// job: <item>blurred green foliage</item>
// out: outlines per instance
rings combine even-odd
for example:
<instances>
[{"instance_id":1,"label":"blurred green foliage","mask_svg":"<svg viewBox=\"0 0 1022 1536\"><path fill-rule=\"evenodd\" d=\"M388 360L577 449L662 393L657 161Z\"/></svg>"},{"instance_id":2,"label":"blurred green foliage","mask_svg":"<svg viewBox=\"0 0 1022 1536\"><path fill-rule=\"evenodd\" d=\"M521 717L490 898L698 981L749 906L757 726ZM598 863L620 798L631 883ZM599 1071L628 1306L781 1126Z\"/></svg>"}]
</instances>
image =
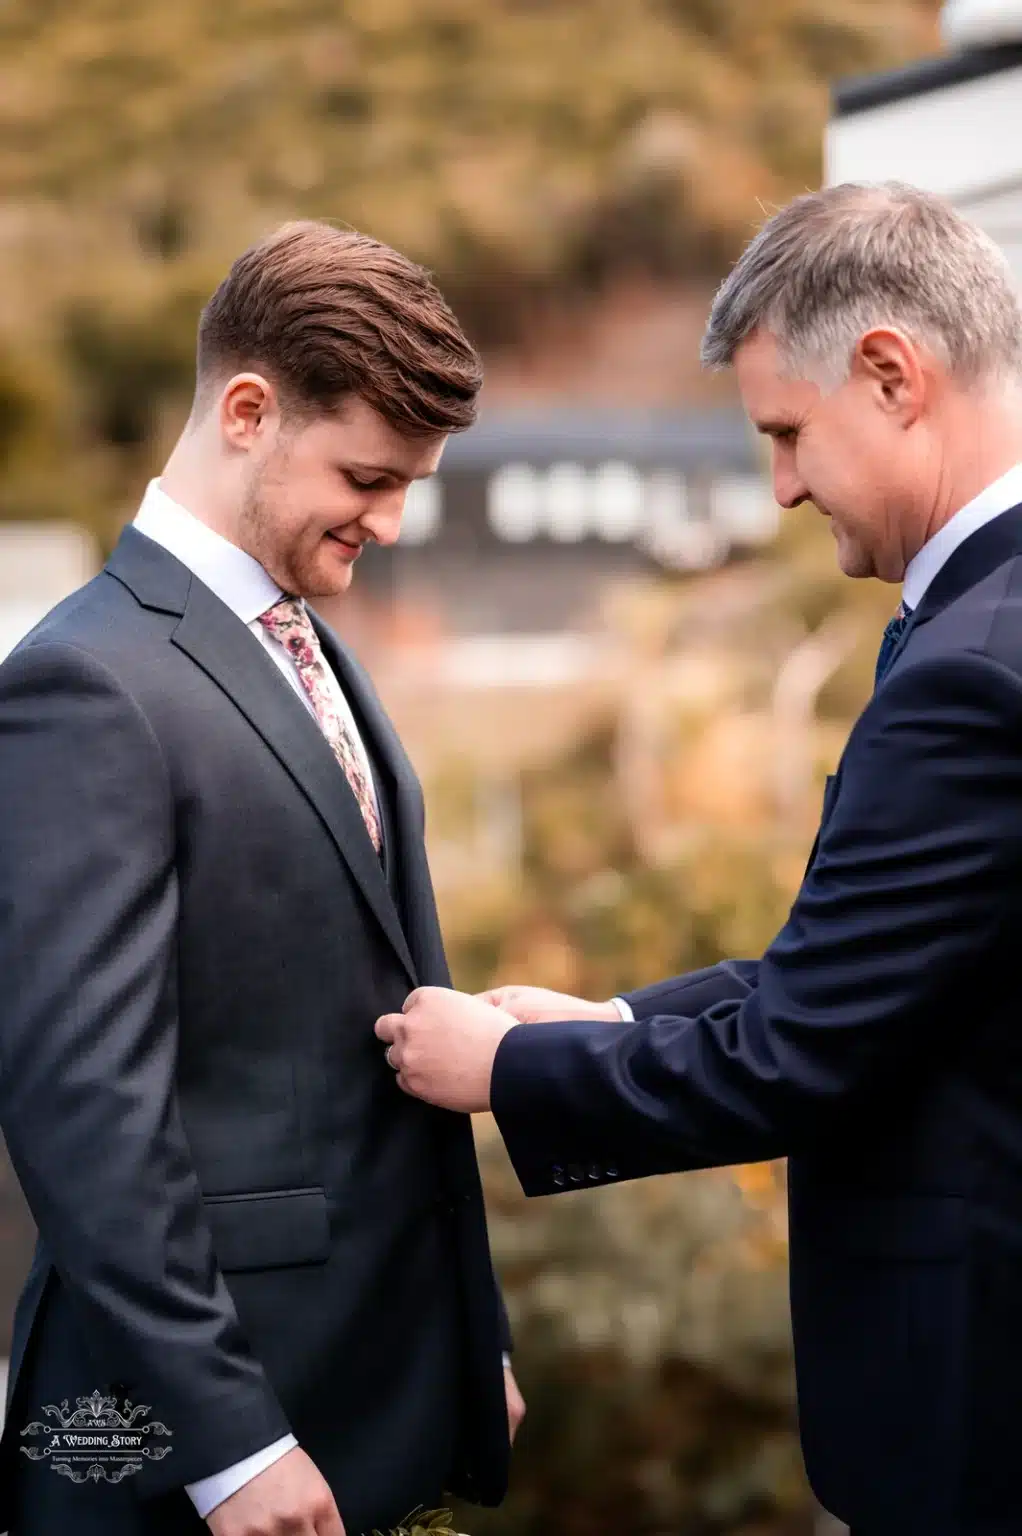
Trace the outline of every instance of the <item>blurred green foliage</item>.
<instances>
[{"instance_id":1,"label":"blurred green foliage","mask_svg":"<svg viewBox=\"0 0 1022 1536\"><path fill-rule=\"evenodd\" d=\"M830 77L899 61L935 47L935 0L482 0L10 0L0 12L0 518L75 516L91 523L107 546L186 413L197 310L239 250L278 221L300 214L347 221L397 245L433 267L484 350L510 345L551 306L586 304L621 277L640 273L673 284L718 274L770 203L816 182Z\"/></svg>"},{"instance_id":2,"label":"blurred green foliage","mask_svg":"<svg viewBox=\"0 0 1022 1536\"><path fill-rule=\"evenodd\" d=\"M483 1136L481 1149L495 1259L502 1275L516 1339L515 1367L529 1407L516 1450L511 1492L505 1508L491 1515L465 1509L456 1525L479 1536L544 1536L553 1531L589 1536L612 1530L643 1536L789 1529L806 1507L806 1495L795 1437L787 1312L781 1172L774 1168L694 1175L526 1203L520 1196L498 1140Z\"/></svg>"}]
</instances>

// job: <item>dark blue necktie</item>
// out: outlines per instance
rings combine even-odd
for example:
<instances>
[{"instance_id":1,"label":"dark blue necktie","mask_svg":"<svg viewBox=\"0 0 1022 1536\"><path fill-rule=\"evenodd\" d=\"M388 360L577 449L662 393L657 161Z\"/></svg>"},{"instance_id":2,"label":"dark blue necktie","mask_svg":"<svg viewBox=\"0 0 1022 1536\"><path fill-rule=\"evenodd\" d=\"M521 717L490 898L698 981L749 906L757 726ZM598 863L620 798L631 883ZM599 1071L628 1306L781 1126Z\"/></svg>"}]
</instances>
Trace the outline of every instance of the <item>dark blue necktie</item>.
<instances>
[{"instance_id":1,"label":"dark blue necktie","mask_svg":"<svg viewBox=\"0 0 1022 1536\"><path fill-rule=\"evenodd\" d=\"M884 632L876 665L875 680L876 689L889 669L913 611L901 603L897 612L889 621Z\"/></svg>"}]
</instances>

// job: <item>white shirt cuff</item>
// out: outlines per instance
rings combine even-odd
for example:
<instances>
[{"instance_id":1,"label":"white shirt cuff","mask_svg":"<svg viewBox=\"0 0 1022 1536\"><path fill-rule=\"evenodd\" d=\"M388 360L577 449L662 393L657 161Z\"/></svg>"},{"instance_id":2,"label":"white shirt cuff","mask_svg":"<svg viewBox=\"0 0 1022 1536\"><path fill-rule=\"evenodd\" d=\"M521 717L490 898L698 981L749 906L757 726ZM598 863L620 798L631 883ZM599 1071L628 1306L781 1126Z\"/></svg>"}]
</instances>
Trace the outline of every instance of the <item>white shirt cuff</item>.
<instances>
[{"instance_id":1,"label":"white shirt cuff","mask_svg":"<svg viewBox=\"0 0 1022 1536\"><path fill-rule=\"evenodd\" d=\"M204 1518L221 1503L291 1450L297 1447L297 1440L289 1433L268 1446L226 1469L194 1483L186 1485L186 1490L200 1517Z\"/></svg>"},{"instance_id":2,"label":"white shirt cuff","mask_svg":"<svg viewBox=\"0 0 1022 1536\"><path fill-rule=\"evenodd\" d=\"M621 997L615 996L610 1000L617 1010L623 1022L635 1022L635 1016L629 1004Z\"/></svg>"},{"instance_id":3,"label":"white shirt cuff","mask_svg":"<svg viewBox=\"0 0 1022 1536\"><path fill-rule=\"evenodd\" d=\"M502 1352L502 1363L504 1369L511 1369L511 1355L507 1352Z\"/></svg>"}]
</instances>

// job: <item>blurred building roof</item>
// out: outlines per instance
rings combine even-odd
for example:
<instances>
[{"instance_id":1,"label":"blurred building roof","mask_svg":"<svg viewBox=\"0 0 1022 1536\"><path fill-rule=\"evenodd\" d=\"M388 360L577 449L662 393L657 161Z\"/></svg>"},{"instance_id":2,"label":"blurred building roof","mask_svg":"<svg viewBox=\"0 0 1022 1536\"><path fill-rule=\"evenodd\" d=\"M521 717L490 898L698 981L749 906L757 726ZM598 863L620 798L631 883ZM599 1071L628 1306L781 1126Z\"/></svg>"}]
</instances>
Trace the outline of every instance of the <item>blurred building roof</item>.
<instances>
[{"instance_id":1,"label":"blurred building roof","mask_svg":"<svg viewBox=\"0 0 1022 1536\"><path fill-rule=\"evenodd\" d=\"M983 79L1022 67L1022 0L945 0L941 12L941 33L949 51L945 55L917 62L904 68L838 81L833 90L833 117L844 117Z\"/></svg>"},{"instance_id":2,"label":"blurred building roof","mask_svg":"<svg viewBox=\"0 0 1022 1536\"><path fill-rule=\"evenodd\" d=\"M641 468L754 472L759 468L755 439L741 409L686 411L567 407L482 412L478 423L466 432L452 436L445 451L443 469L486 469L518 460L543 466L568 461L592 465L619 459Z\"/></svg>"},{"instance_id":3,"label":"blurred building roof","mask_svg":"<svg viewBox=\"0 0 1022 1536\"><path fill-rule=\"evenodd\" d=\"M993 45L924 60L896 70L840 80L834 86L832 96L834 117L845 117L994 75L1022 66L1022 42L1009 45Z\"/></svg>"}]
</instances>

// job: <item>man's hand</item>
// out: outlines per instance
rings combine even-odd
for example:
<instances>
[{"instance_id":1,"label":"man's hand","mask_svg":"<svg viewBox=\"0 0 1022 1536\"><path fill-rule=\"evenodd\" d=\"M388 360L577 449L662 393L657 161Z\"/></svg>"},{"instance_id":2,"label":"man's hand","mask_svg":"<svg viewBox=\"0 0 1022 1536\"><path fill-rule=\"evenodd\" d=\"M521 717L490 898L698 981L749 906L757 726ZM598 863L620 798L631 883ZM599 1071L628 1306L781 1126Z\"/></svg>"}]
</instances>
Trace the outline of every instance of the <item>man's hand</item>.
<instances>
[{"instance_id":1,"label":"man's hand","mask_svg":"<svg viewBox=\"0 0 1022 1536\"><path fill-rule=\"evenodd\" d=\"M526 1412L526 1405L518 1386L512 1370L510 1366L504 1366L505 1388L510 1442L513 1444L518 1430Z\"/></svg>"},{"instance_id":2,"label":"man's hand","mask_svg":"<svg viewBox=\"0 0 1022 1536\"><path fill-rule=\"evenodd\" d=\"M398 1085L406 1092L446 1109L469 1113L489 1109L491 1073L497 1048L504 1035L519 1022L515 1017L468 995L447 989L428 987L413 992L406 1000L403 1013L381 1016L374 1028L379 1039L388 1043L387 1062L397 1074Z\"/></svg>"},{"instance_id":3,"label":"man's hand","mask_svg":"<svg viewBox=\"0 0 1022 1536\"><path fill-rule=\"evenodd\" d=\"M613 1002L598 1003L538 987L526 986L503 986L478 994L479 999L512 1014L519 1023L537 1023L578 1019L621 1022L621 1015Z\"/></svg>"},{"instance_id":4,"label":"man's hand","mask_svg":"<svg viewBox=\"0 0 1022 1536\"><path fill-rule=\"evenodd\" d=\"M309 1457L299 1448L293 1448L207 1514L206 1522L214 1536L345 1536L343 1524L329 1487Z\"/></svg>"}]
</instances>

